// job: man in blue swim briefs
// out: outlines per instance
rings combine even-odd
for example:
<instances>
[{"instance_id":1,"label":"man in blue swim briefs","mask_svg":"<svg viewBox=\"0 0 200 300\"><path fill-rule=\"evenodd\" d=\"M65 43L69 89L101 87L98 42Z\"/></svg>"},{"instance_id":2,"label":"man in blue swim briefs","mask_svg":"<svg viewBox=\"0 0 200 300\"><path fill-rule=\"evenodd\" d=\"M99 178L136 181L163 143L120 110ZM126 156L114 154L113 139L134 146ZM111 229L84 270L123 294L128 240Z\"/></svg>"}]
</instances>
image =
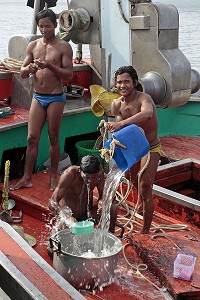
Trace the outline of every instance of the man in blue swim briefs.
<instances>
[{"instance_id":1,"label":"man in blue swim briefs","mask_svg":"<svg viewBox=\"0 0 200 300\"><path fill-rule=\"evenodd\" d=\"M126 174L136 186L141 198L143 206L143 224L140 233L145 234L149 233L153 217L154 208L154 204L152 192L153 185L159 161L161 153L160 141L158 135L158 124L155 104L150 96L147 94L138 90L138 76L136 70L131 66L121 66L115 73L115 81L116 87L120 95L118 99L114 100L112 104L112 111L115 117L116 122L108 122L108 129L112 132L118 131L118 130L131 124L135 124L142 128L150 145L150 161L142 174L138 187L137 184L137 176L139 171L145 166L146 158L143 158L131 167L129 172Z\"/></svg>"},{"instance_id":2,"label":"man in blue swim briefs","mask_svg":"<svg viewBox=\"0 0 200 300\"><path fill-rule=\"evenodd\" d=\"M59 134L63 111L66 100L66 96L63 92L63 88L62 79L71 80L73 75L73 69L72 58L73 54L72 49L69 43L61 39L55 35L55 29L57 25L56 15L52 10L48 9L39 12L36 16L36 21L42 37L29 43L26 52L26 56L21 68L20 74L22 78L28 78L31 73L34 78L34 92L29 114L28 131L28 141L24 174L20 181L13 187L10 189L18 189L24 187L31 187L32 185L31 179L34 165L38 152L38 145L42 129L47 118L48 121L48 133L50 144L51 170L50 187L51 191L55 189L57 185L57 171L60 153Z\"/></svg>"}]
</instances>

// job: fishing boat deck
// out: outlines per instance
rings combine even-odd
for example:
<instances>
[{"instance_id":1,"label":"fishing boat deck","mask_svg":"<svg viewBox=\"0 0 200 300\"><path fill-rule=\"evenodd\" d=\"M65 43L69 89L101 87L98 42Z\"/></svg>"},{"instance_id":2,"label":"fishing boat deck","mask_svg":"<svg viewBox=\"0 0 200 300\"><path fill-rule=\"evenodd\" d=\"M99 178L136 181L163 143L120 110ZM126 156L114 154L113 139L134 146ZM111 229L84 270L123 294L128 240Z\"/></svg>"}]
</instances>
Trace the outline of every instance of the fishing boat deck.
<instances>
[{"instance_id":1,"label":"fishing boat deck","mask_svg":"<svg viewBox=\"0 0 200 300\"><path fill-rule=\"evenodd\" d=\"M173 161L189 158L200 159L200 137L193 137L173 135L168 135L170 136L163 136L160 138L161 142L162 150L163 150L167 157Z\"/></svg>"},{"instance_id":2,"label":"fishing boat deck","mask_svg":"<svg viewBox=\"0 0 200 300\"><path fill-rule=\"evenodd\" d=\"M116 300L125 298L134 300L143 299L165 299L166 296L170 298L168 294L164 295L147 281L137 276L135 268L128 264L125 258L134 266L144 262L148 264L149 269L141 272L146 278L161 288L158 278L162 284L167 289L174 299L200 299L200 289L199 285L200 273L199 261L200 253L200 229L185 222L181 223L188 225L188 229L177 231L168 230L161 236L153 232L149 235L144 235L136 234L128 240L132 244L125 248L125 257L120 253L115 279L114 283L100 291L93 292L91 291L81 291L81 294L87 299L104 299L109 300L115 298ZM15 199L16 205L13 211L13 216L19 216L19 210L23 212L21 223L11 223L10 225L18 225L23 226L25 233L34 236L37 242L34 248L47 263L52 267L52 262L47 253L47 246L52 227L52 216L48 208L48 201L52 193L49 189L49 181L50 175L48 171L33 174L33 188L23 188L19 190L9 191L9 197ZM173 264L178 248L186 249L196 254L197 259L193 276L191 281L180 280L173 277ZM168 157L179 159L185 158L184 144L188 148L188 140L195 145L191 154L194 158L199 159L200 142L198 145L198 138L189 138L172 136L173 143L169 142L171 137L161 137L162 147ZM170 217L155 211L153 225L165 224L170 225L177 224L178 221ZM12 249L16 249L15 254L21 256L17 249L19 246L12 242ZM1 249L8 258L10 254L2 246ZM10 186L16 183L18 179L9 182ZM142 217L138 215L138 222L142 223ZM8 238L4 235L3 239L6 244ZM4 188L1 182L0 189ZM175 152L176 156L172 156ZM126 240L122 241L126 244Z\"/></svg>"},{"instance_id":3,"label":"fishing boat deck","mask_svg":"<svg viewBox=\"0 0 200 300\"><path fill-rule=\"evenodd\" d=\"M130 264L134 265L143 263L141 259L137 254L138 251L144 262L151 266L150 270L141 273L149 280L161 288L158 278L174 297L174 299L180 295L190 297L198 295L200 297L200 290L196 286L200 275L200 271L198 267L198 259L196 264L195 271L192 282L183 281L173 278L173 264L176 254L176 248L173 243L175 243L180 247L184 246L187 250L194 252L198 257L200 253L200 229L190 227L190 230L183 230L179 232L170 231L166 233L166 237L160 236L153 238L154 234L143 236L145 235L136 234L131 241L135 245L126 247L125 254ZM49 188L49 173L40 172L33 175L33 187L9 192L10 197L15 199L16 205L12 215L18 215L20 210L23 210L22 222L16 225L23 226L26 233L31 235L36 238L37 242L34 248L52 267L52 262L47 253L47 247L51 229L51 216L47 207L48 201L51 195ZM163 295L146 281L138 277L135 269L130 267L126 262L121 252L117 266L115 282L101 292L97 290L95 295L90 291L82 291L81 293L88 299L99 299L98 297L108 300L113 298L122 299L125 297L128 299L165 299ZM165 224L172 225L178 223L173 219L155 212L153 224ZM10 182L10 184L15 184L16 180ZM142 222L141 216L137 222ZM186 298L188 299L196 299L194 298ZM184 298L177 298L178 299L186 299Z\"/></svg>"},{"instance_id":4,"label":"fishing boat deck","mask_svg":"<svg viewBox=\"0 0 200 300\"><path fill-rule=\"evenodd\" d=\"M9 107L14 110L14 114L9 116L6 118L0 118L0 131L4 132L6 130L12 129L17 127L24 126L28 124L28 118L29 110L23 108L15 104L10 104ZM67 103L65 105L63 113L63 116L66 116L90 111L91 110L90 105L90 100L91 102L90 96L87 90L86 90L83 96L84 97L76 98L71 98L67 99ZM4 105L0 105L0 109L1 108L5 107L5 103Z\"/></svg>"}]
</instances>

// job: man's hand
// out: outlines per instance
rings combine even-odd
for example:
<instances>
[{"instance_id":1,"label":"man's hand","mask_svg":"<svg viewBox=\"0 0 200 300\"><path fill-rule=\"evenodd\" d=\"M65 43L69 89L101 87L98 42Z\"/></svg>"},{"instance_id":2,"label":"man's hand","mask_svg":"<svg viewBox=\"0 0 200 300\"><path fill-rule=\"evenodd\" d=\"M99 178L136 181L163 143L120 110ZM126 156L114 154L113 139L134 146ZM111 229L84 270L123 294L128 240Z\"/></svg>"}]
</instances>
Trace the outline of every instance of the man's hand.
<instances>
[{"instance_id":1,"label":"man's hand","mask_svg":"<svg viewBox=\"0 0 200 300\"><path fill-rule=\"evenodd\" d=\"M31 63L27 66L28 70L29 74L30 74L34 75L37 71L38 70L38 66L34 63Z\"/></svg>"},{"instance_id":2,"label":"man's hand","mask_svg":"<svg viewBox=\"0 0 200 300\"><path fill-rule=\"evenodd\" d=\"M40 59L35 59L34 62L35 65L40 69L48 68L50 64L47 60L42 60L39 58Z\"/></svg>"},{"instance_id":3,"label":"man's hand","mask_svg":"<svg viewBox=\"0 0 200 300\"><path fill-rule=\"evenodd\" d=\"M121 123L122 122L107 122L106 126L110 132L114 132L119 130L123 127Z\"/></svg>"},{"instance_id":4,"label":"man's hand","mask_svg":"<svg viewBox=\"0 0 200 300\"><path fill-rule=\"evenodd\" d=\"M61 210L61 208L59 204L52 200L50 200L49 203L48 207L50 207L48 208L56 214L60 214L59 213Z\"/></svg>"}]
</instances>

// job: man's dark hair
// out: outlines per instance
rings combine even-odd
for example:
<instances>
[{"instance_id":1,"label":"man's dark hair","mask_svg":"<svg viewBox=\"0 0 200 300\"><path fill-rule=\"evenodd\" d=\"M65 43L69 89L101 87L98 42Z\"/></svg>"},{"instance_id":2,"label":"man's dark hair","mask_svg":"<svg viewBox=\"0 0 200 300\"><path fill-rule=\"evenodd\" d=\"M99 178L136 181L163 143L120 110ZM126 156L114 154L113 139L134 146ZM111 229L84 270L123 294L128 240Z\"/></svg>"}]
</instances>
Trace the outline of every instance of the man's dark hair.
<instances>
[{"instance_id":1,"label":"man's dark hair","mask_svg":"<svg viewBox=\"0 0 200 300\"><path fill-rule=\"evenodd\" d=\"M49 18L52 23L55 24L56 24L57 20L56 14L50 9L46 9L48 10L41 10L36 16L36 22L38 26L38 24L40 19L47 18Z\"/></svg>"},{"instance_id":2,"label":"man's dark hair","mask_svg":"<svg viewBox=\"0 0 200 300\"><path fill-rule=\"evenodd\" d=\"M130 65L128 66L123 66L118 69L115 73L115 83L116 85L117 76L120 75L124 74L125 73L129 74L129 75L132 79L134 83L136 79L138 82L138 76L136 70ZM142 86L140 82L139 81L135 87L135 89L141 92L143 91L143 90Z\"/></svg>"},{"instance_id":3,"label":"man's dark hair","mask_svg":"<svg viewBox=\"0 0 200 300\"><path fill-rule=\"evenodd\" d=\"M86 155L88 156L84 156L81 160L80 165L80 170L85 173L92 174L93 174L97 173L100 169L100 163L98 159L98 158L93 155Z\"/></svg>"},{"instance_id":4,"label":"man's dark hair","mask_svg":"<svg viewBox=\"0 0 200 300\"><path fill-rule=\"evenodd\" d=\"M123 66L119 68L115 73L115 82L118 75L121 75L125 73L129 74L133 81L134 82L136 80L138 80L138 76L136 70L131 66Z\"/></svg>"}]
</instances>

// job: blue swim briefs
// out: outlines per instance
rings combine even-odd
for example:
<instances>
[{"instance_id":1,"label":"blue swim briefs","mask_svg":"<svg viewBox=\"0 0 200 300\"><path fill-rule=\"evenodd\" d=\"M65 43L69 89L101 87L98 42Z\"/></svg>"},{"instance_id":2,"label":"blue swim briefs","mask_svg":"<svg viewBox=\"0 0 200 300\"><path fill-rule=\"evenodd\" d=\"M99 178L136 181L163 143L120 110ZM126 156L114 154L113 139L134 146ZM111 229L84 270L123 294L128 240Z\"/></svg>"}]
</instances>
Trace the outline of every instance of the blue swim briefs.
<instances>
[{"instance_id":1,"label":"blue swim briefs","mask_svg":"<svg viewBox=\"0 0 200 300\"><path fill-rule=\"evenodd\" d=\"M40 94L35 92L34 91L33 96L40 104L43 108L47 108L50 103L57 102L61 102L66 103L66 94L62 92L63 93L57 94Z\"/></svg>"}]
</instances>

